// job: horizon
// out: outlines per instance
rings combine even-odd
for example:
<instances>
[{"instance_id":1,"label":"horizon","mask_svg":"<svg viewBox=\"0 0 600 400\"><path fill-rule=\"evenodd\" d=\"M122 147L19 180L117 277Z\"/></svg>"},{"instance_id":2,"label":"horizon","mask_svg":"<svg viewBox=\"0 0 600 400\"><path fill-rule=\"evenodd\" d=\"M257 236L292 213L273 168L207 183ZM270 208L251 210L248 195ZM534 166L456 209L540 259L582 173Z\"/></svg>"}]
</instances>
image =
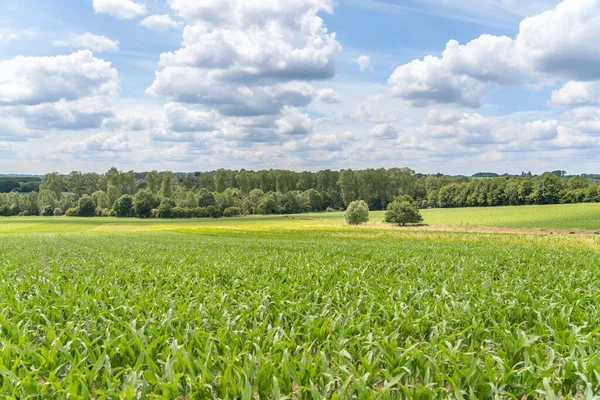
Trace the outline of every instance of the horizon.
<instances>
[{"instance_id":1,"label":"horizon","mask_svg":"<svg viewBox=\"0 0 600 400\"><path fill-rule=\"evenodd\" d=\"M295 171L389 168L401 164L421 173L473 176L473 169L516 175L523 171L600 171L600 47L595 39L600 33L600 0L534 0L523 5L513 0L489 0L476 5L462 0L440 4L432 0L306 0L255 2L236 0L197 2L189 0L6 0L0 3L0 169L6 175L41 175L55 171L103 172L115 165L119 170L149 171L153 170L192 171L285 169Z\"/></svg>"}]
</instances>

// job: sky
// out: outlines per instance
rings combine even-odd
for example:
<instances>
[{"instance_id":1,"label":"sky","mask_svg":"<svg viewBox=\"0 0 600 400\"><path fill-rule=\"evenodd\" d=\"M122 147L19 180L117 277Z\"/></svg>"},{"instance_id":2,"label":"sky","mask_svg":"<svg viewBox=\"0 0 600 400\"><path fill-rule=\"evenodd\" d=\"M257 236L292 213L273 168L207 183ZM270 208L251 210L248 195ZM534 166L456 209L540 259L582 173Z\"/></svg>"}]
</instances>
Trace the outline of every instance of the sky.
<instances>
[{"instance_id":1,"label":"sky","mask_svg":"<svg viewBox=\"0 0 600 400\"><path fill-rule=\"evenodd\" d=\"M309 170L390 167L408 167L423 173L473 174L477 172L518 173L561 169L571 173L600 173L600 0L341 0L0 0L0 173L103 172L114 166L123 170L205 171L220 168Z\"/></svg>"}]
</instances>

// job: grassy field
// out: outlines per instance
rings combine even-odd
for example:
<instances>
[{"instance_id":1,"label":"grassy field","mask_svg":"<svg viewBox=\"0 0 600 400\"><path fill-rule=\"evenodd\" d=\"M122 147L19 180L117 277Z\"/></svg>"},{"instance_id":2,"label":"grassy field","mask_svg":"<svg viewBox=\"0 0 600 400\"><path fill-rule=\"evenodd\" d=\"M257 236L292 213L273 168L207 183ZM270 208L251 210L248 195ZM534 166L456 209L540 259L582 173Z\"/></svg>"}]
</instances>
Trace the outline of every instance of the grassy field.
<instances>
[{"instance_id":1,"label":"grassy field","mask_svg":"<svg viewBox=\"0 0 600 400\"><path fill-rule=\"evenodd\" d=\"M10 218L0 220L0 397L25 398L245 398L411 398L422 399L445 398L593 398L600 393L600 289L600 239L596 236L566 236L413 231L344 227L333 214L329 219L270 217L192 221L157 221L63 218Z\"/></svg>"},{"instance_id":2,"label":"grassy field","mask_svg":"<svg viewBox=\"0 0 600 400\"><path fill-rule=\"evenodd\" d=\"M577 229L600 230L600 204L594 203L585 203L583 204L543 205L504 207L473 208L439 209L427 209L421 210L424 220L424 224L436 226L458 226L462 225L477 226L516 228L563 229ZM313 218L317 218L343 221L343 213L313 214L307 214ZM384 211L370 211L371 222L383 222Z\"/></svg>"}]
</instances>

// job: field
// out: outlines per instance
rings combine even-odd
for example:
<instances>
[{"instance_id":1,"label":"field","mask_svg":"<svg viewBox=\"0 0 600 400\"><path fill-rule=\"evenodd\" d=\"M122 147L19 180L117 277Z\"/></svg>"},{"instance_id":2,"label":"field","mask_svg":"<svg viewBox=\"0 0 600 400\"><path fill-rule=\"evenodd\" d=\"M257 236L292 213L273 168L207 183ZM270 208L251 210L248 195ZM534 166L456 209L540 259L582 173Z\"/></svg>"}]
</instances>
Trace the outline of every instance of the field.
<instances>
[{"instance_id":1,"label":"field","mask_svg":"<svg viewBox=\"0 0 600 400\"><path fill-rule=\"evenodd\" d=\"M382 229L377 225L361 228L345 227L338 214L181 221L56 218L0 218L0 398L155 398L170 399L223 398L260 399L377 398L453 399L594 398L600 393L600 237L593 235L498 234ZM543 219L543 211L520 212L521 220L507 220L501 209L478 209L481 226L496 221L518 227L597 229L598 211L590 205L584 210L570 205ZM461 224L466 210L425 210L426 224ZM546 225L532 225L536 219Z\"/></svg>"}]
</instances>

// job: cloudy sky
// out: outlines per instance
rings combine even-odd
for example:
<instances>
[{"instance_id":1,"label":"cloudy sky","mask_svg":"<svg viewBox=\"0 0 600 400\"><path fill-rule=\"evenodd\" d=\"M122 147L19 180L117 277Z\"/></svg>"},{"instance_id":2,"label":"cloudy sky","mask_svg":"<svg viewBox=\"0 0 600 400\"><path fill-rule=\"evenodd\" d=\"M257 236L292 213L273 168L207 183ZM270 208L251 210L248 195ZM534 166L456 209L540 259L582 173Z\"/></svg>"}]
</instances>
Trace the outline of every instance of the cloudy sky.
<instances>
[{"instance_id":1,"label":"cloudy sky","mask_svg":"<svg viewBox=\"0 0 600 400\"><path fill-rule=\"evenodd\" d=\"M75 170L103 172L113 165L121 169L192 171L219 168L283 168L299 170L408 166L421 172L473 173L478 171L511 172L563 169L571 173L600 172L600 0L478 0L116 0L0 0L0 173L38 173Z\"/></svg>"}]
</instances>

